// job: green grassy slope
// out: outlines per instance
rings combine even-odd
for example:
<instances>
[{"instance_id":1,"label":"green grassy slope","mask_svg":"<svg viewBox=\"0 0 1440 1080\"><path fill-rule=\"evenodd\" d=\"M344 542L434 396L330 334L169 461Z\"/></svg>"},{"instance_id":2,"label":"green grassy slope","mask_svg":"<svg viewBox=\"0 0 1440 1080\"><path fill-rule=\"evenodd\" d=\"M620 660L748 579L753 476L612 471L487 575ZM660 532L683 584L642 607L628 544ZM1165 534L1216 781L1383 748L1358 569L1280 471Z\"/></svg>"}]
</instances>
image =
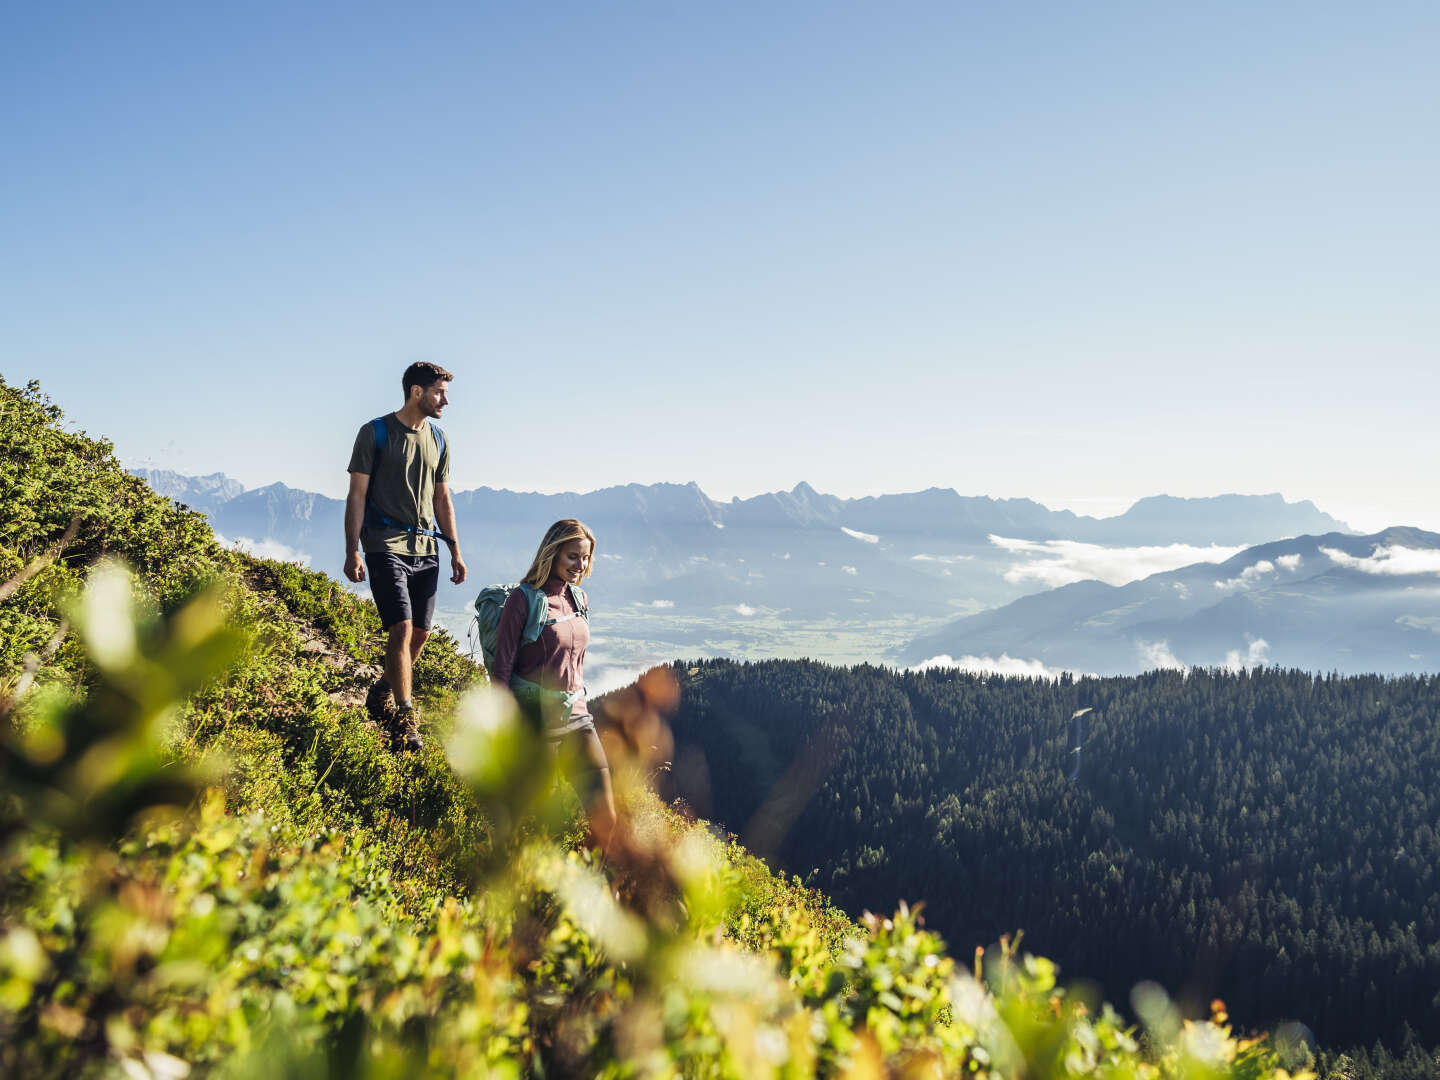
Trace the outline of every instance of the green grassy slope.
<instances>
[{"instance_id":1,"label":"green grassy slope","mask_svg":"<svg viewBox=\"0 0 1440 1080\"><path fill-rule=\"evenodd\" d=\"M977 981L910 910L854 925L826 901L653 798L641 781L654 770L669 687L652 678L616 701L615 765L630 828L605 862L580 846L573 796L552 782L549 757L443 634L426 650L416 684L429 723L423 752L397 758L369 725L359 701L378 660L374 611L321 575L220 550L202 518L159 497L119 469L107 444L63 429L59 412L37 391L0 384L0 1024L0 1074L22 1076L818 1076L1280 1076L1270 1044L1231 1037L1224 1016L1183 1026L1158 992L1142 998L1146 1048L1108 1007L1057 987L1052 966L1006 945L975 961Z\"/></svg>"}]
</instances>

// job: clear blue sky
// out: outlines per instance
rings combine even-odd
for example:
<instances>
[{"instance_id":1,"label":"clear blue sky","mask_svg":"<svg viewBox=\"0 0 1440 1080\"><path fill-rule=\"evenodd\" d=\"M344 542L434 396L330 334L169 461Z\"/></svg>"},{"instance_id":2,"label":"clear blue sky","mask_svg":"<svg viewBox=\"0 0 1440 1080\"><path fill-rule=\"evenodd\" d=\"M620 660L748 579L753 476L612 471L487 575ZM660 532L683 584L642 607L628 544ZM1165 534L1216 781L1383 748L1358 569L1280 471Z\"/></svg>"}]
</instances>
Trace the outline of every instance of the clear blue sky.
<instances>
[{"instance_id":1,"label":"clear blue sky","mask_svg":"<svg viewBox=\"0 0 1440 1080\"><path fill-rule=\"evenodd\" d=\"M1440 144L1440 4L1424 3L588 3L8 3L0 18L0 371L9 382L38 378L80 427L110 436L127 462L340 492L350 441L362 421L399 403L398 372L418 358L456 371L447 419L459 485L578 491L625 481L694 480L718 498L810 483L843 496L939 486L1113 512L1138 495L1281 491L1363 524L1439 524Z\"/></svg>"}]
</instances>

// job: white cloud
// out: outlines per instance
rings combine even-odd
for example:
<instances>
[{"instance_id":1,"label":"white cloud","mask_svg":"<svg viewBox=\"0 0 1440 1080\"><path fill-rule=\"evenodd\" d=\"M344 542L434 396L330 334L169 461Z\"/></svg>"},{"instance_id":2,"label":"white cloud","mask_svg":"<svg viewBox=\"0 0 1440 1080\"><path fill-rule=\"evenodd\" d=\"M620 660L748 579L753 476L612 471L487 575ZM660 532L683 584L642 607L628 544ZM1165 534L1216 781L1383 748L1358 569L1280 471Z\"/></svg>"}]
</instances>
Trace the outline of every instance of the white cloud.
<instances>
[{"instance_id":1,"label":"white cloud","mask_svg":"<svg viewBox=\"0 0 1440 1080\"><path fill-rule=\"evenodd\" d=\"M1164 546L1112 547L1064 540L1032 541L990 535L990 543L1027 560L1014 563L1004 574L1005 580L1016 584L1033 579L1052 587L1093 579L1119 586L1159 573L1202 562L1217 563L1228 560L1243 548L1212 545L1206 547L1178 544Z\"/></svg>"},{"instance_id":2,"label":"white cloud","mask_svg":"<svg viewBox=\"0 0 1440 1080\"><path fill-rule=\"evenodd\" d=\"M712 523L717 530L722 530L726 527L724 523L716 521Z\"/></svg>"},{"instance_id":3,"label":"white cloud","mask_svg":"<svg viewBox=\"0 0 1440 1080\"><path fill-rule=\"evenodd\" d=\"M648 670L663 663L663 661L637 666L632 663L613 663L597 657L594 653L587 653L585 668L587 696L592 700L604 694L631 684Z\"/></svg>"},{"instance_id":4,"label":"white cloud","mask_svg":"<svg viewBox=\"0 0 1440 1080\"><path fill-rule=\"evenodd\" d=\"M945 564L952 564L973 559L972 555L942 555L926 554L922 553L911 556L911 561L935 562Z\"/></svg>"},{"instance_id":5,"label":"white cloud","mask_svg":"<svg viewBox=\"0 0 1440 1080\"><path fill-rule=\"evenodd\" d=\"M654 609L669 609L674 607L674 600L658 599L648 603L637 601L635 602L636 606Z\"/></svg>"},{"instance_id":6,"label":"white cloud","mask_svg":"<svg viewBox=\"0 0 1440 1080\"><path fill-rule=\"evenodd\" d=\"M906 669L912 671L922 671L934 668L951 668L981 674L1042 678L1052 680L1059 679L1065 669L1048 668L1041 660L1013 658L1004 653L998 658L967 655L956 659L946 654L938 655Z\"/></svg>"},{"instance_id":7,"label":"white cloud","mask_svg":"<svg viewBox=\"0 0 1440 1080\"><path fill-rule=\"evenodd\" d=\"M1228 592L1252 587L1264 577L1275 572L1275 564L1268 560L1260 560L1246 568L1236 577L1223 581L1216 580L1214 584L1217 589Z\"/></svg>"},{"instance_id":8,"label":"white cloud","mask_svg":"<svg viewBox=\"0 0 1440 1080\"><path fill-rule=\"evenodd\" d=\"M878 535L866 533L845 527L841 527L841 531L847 535L861 541L872 544L878 544L880 538Z\"/></svg>"},{"instance_id":9,"label":"white cloud","mask_svg":"<svg viewBox=\"0 0 1440 1080\"><path fill-rule=\"evenodd\" d=\"M854 576L859 574L857 568L853 566L846 565L841 568L846 574Z\"/></svg>"},{"instance_id":10,"label":"white cloud","mask_svg":"<svg viewBox=\"0 0 1440 1080\"><path fill-rule=\"evenodd\" d=\"M1440 634L1440 617L1428 616L1403 615L1394 620L1399 624L1408 628Z\"/></svg>"},{"instance_id":11,"label":"white cloud","mask_svg":"<svg viewBox=\"0 0 1440 1080\"><path fill-rule=\"evenodd\" d=\"M619 554L606 553L602 552L597 554L596 559L609 559L619 561L623 559L623 556Z\"/></svg>"},{"instance_id":12,"label":"white cloud","mask_svg":"<svg viewBox=\"0 0 1440 1080\"><path fill-rule=\"evenodd\" d=\"M788 561L791 557L791 553L787 552L780 556L780 560Z\"/></svg>"},{"instance_id":13,"label":"white cloud","mask_svg":"<svg viewBox=\"0 0 1440 1080\"><path fill-rule=\"evenodd\" d=\"M742 603L735 606L734 611L743 616L752 616L756 614L758 609L746 604Z\"/></svg>"},{"instance_id":14,"label":"white cloud","mask_svg":"<svg viewBox=\"0 0 1440 1080\"><path fill-rule=\"evenodd\" d=\"M1356 557L1338 549L1320 548L1321 552L1338 565L1368 574L1394 576L1425 574L1440 574L1440 549L1415 549L1398 546L1379 546L1369 557Z\"/></svg>"},{"instance_id":15,"label":"white cloud","mask_svg":"<svg viewBox=\"0 0 1440 1080\"><path fill-rule=\"evenodd\" d=\"M255 540L245 537L240 537L230 540L216 533L216 539L222 546L247 553L257 558L288 562L304 567L310 567L311 556L276 540Z\"/></svg>"},{"instance_id":16,"label":"white cloud","mask_svg":"<svg viewBox=\"0 0 1440 1080\"><path fill-rule=\"evenodd\" d=\"M1190 595L1190 591L1187 585L1183 583L1177 582L1172 584L1174 590L1181 600L1188 599Z\"/></svg>"},{"instance_id":17,"label":"white cloud","mask_svg":"<svg viewBox=\"0 0 1440 1080\"><path fill-rule=\"evenodd\" d=\"M1268 643L1263 639L1251 639L1244 655L1238 650L1229 650L1223 666L1228 670L1234 672L1262 665L1267 661L1269 648Z\"/></svg>"},{"instance_id":18,"label":"white cloud","mask_svg":"<svg viewBox=\"0 0 1440 1080\"><path fill-rule=\"evenodd\" d=\"M1277 557L1276 562L1279 566L1288 571L1293 572L1299 568L1302 563L1302 556L1298 553L1291 554Z\"/></svg>"},{"instance_id":19,"label":"white cloud","mask_svg":"<svg viewBox=\"0 0 1440 1080\"><path fill-rule=\"evenodd\" d=\"M1185 670L1187 666L1171 650L1167 641L1156 642L1136 641L1142 663L1146 670L1161 669L1170 669Z\"/></svg>"}]
</instances>

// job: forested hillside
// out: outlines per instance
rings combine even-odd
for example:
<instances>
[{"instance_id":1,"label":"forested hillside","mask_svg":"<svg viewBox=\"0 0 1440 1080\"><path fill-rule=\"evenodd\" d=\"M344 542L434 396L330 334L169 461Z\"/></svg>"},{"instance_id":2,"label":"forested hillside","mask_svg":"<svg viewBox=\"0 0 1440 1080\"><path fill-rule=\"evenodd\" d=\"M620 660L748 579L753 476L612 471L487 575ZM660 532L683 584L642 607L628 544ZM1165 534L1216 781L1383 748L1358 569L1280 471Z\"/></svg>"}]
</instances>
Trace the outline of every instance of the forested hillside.
<instances>
[{"instance_id":1,"label":"forested hillside","mask_svg":"<svg viewBox=\"0 0 1440 1080\"><path fill-rule=\"evenodd\" d=\"M0 387L0 1075L28 1077L651 1077L1058 1077L1280 1080L1310 1059L1303 1045L1232 1036L1224 1009L1191 1024L1155 991L1136 999L1144 1027L1132 1026L1083 987L1061 988L1050 961L1022 953L1010 939L959 966L912 910L851 922L813 893L658 802L640 782L658 771L675 684L659 672L610 700L610 742L628 822L603 859L580 842L573 796L553 784L550 755L443 635L416 671L428 727L421 752L396 757L358 705L374 670L379 630L373 610L322 575L221 551L203 520L121 472L108 445L70 430L36 387Z\"/></svg>"},{"instance_id":2,"label":"forested hillside","mask_svg":"<svg viewBox=\"0 0 1440 1080\"><path fill-rule=\"evenodd\" d=\"M1131 678L1041 681L790 662L747 664L709 661L675 668L683 684L674 778L680 794L852 910L924 898L929 923L957 945L989 941L1014 926L1067 970L1099 979L1113 998L1144 978L1158 981L1197 1005L1217 995L1258 1023L1301 1020L1330 1044L1405 1043L1407 1025L1429 1046L1440 1040L1440 678L1340 677L1279 670L1162 672Z\"/></svg>"}]
</instances>

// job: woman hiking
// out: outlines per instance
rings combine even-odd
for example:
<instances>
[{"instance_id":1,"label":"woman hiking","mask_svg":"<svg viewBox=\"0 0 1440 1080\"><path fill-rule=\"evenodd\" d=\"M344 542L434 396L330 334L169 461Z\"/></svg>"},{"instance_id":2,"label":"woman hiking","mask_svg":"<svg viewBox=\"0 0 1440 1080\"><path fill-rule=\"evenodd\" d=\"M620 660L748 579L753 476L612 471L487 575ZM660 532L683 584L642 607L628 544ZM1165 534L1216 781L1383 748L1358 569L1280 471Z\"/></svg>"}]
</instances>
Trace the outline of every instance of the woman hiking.
<instances>
[{"instance_id":1,"label":"woman hiking","mask_svg":"<svg viewBox=\"0 0 1440 1080\"><path fill-rule=\"evenodd\" d=\"M608 849L617 820L609 764L585 698L583 665L589 638L587 601L579 583L589 576L595 551L595 535L576 519L562 519L549 527L520 586L510 591L499 618L491 677L492 685L509 687L523 714L544 736L553 751L578 764L568 776L586 810L591 835L603 852ZM541 629L537 640L521 645L523 631L532 618L532 610L539 611Z\"/></svg>"}]
</instances>

